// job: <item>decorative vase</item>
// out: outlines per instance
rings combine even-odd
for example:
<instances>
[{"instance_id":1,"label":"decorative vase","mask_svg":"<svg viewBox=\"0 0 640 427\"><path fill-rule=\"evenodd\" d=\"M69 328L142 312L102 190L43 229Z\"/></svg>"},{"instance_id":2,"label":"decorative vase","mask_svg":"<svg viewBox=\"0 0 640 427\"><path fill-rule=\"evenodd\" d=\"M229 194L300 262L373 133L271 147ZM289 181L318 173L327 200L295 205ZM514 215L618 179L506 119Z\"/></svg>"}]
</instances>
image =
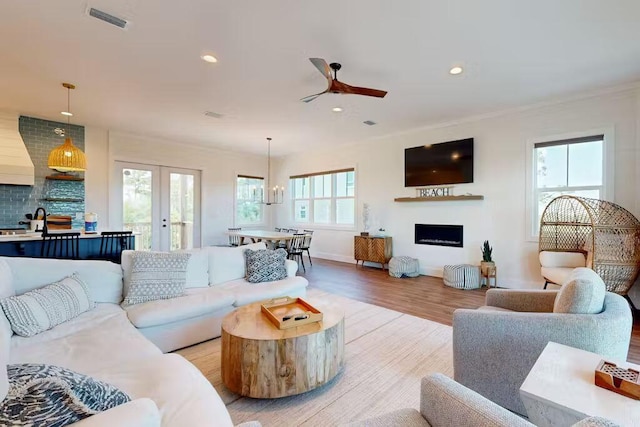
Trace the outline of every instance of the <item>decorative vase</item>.
<instances>
[{"instance_id":1,"label":"decorative vase","mask_svg":"<svg viewBox=\"0 0 640 427\"><path fill-rule=\"evenodd\" d=\"M487 262L488 261L481 261L480 265L481 273L482 275L486 275L487 273L488 268L493 267L495 267L495 262L491 261Z\"/></svg>"}]
</instances>

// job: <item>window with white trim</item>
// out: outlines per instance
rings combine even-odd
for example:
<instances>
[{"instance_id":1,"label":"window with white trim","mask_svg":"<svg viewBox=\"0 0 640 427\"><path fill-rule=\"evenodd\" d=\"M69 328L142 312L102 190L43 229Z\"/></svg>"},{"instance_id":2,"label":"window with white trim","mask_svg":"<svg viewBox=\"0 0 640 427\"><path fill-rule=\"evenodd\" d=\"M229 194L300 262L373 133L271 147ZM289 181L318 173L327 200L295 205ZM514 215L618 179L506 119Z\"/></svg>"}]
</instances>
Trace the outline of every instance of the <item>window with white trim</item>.
<instances>
[{"instance_id":1,"label":"window with white trim","mask_svg":"<svg viewBox=\"0 0 640 427\"><path fill-rule=\"evenodd\" d=\"M355 226L355 174L354 169L343 169L345 170L329 171L320 173L291 176L289 186L291 193L293 216L294 222L298 223L320 225Z\"/></svg>"},{"instance_id":2,"label":"window with white trim","mask_svg":"<svg viewBox=\"0 0 640 427\"><path fill-rule=\"evenodd\" d=\"M563 140L533 143L533 150L533 184L532 222L533 236L538 234L540 219L547 204L556 197L562 195L572 195L590 198L603 199L605 195L605 141L604 134Z\"/></svg>"},{"instance_id":3,"label":"window with white trim","mask_svg":"<svg viewBox=\"0 0 640 427\"><path fill-rule=\"evenodd\" d=\"M236 225L256 225L264 223L263 204L259 202L264 190L264 178L244 175L238 175L236 185Z\"/></svg>"}]
</instances>

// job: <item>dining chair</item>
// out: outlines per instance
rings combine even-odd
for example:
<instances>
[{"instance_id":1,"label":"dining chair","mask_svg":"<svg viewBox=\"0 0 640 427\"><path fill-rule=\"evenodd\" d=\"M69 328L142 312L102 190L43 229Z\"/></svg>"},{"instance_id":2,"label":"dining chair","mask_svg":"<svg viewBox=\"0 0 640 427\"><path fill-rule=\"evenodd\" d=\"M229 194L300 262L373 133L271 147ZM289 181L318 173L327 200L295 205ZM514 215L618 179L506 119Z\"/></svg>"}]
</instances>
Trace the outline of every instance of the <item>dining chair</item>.
<instances>
[{"instance_id":1,"label":"dining chair","mask_svg":"<svg viewBox=\"0 0 640 427\"><path fill-rule=\"evenodd\" d=\"M229 246L236 247L241 245L242 238L240 236L236 235L229 235ZM236 232L241 231L241 228L237 227L239 228L228 228L229 233L230 232Z\"/></svg>"},{"instance_id":2,"label":"dining chair","mask_svg":"<svg viewBox=\"0 0 640 427\"><path fill-rule=\"evenodd\" d=\"M305 235L301 233L295 233L293 237L289 242L288 251L288 259L299 259L299 261L302 265L303 271L307 272L305 267L304 262L302 255L303 255L303 251L302 247L304 242Z\"/></svg>"},{"instance_id":3,"label":"dining chair","mask_svg":"<svg viewBox=\"0 0 640 427\"><path fill-rule=\"evenodd\" d=\"M312 267L312 263L309 250L311 243L312 238L314 231L312 230L303 230L303 233L305 236L301 250L306 251L309 259L310 264Z\"/></svg>"},{"instance_id":4,"label":"dining chair","mask_svg":"<svg viewBox=\"0 0 640 427\"><path fill-rule=\"evenodd\" d=\"M43 232L42 236L41 257L47 258L70 259L79 259L79 242L80 232L75 232L53 233Z\"/></svg>"},{"instance_id":5,"label":"dining chair","mask_svg":"<svg viewBox=\"0 0 640 427\"><path fill-rule=\"evenodd\" d=\"M131 239L132 237L132 231L103 231L101 234L101 241L98 259L110 261L119 264L121 263L121 255L123 250L132 249Z\"/></svg>"}]
</instances>

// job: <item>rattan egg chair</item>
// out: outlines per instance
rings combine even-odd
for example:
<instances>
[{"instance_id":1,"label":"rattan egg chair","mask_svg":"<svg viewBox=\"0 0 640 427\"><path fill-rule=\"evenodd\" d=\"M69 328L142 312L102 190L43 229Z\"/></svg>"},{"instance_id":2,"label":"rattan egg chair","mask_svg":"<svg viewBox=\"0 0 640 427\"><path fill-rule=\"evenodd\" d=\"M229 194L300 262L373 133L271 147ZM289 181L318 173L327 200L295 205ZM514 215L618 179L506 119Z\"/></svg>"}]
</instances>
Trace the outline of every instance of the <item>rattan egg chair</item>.
<instances>
[{"instance_id":1,"label":"rattan egg chair","mask_svg":"<svg viewBox=\"0 0 640 427\"><path fill-rule=\"evenodd\" d=\"M543 256L550 255L567 260L573 255L583 254L585 266L594 270L605 282L608 291L625 296L637 278L640 271L640 221L624 208L608 201L564 195L554 199L546 206L541 219L539 237L539 255L544 272ZM545 277L546 282L558 283ZM572 264L569 268L579 266Z\"/></svg>"}]
</instances>

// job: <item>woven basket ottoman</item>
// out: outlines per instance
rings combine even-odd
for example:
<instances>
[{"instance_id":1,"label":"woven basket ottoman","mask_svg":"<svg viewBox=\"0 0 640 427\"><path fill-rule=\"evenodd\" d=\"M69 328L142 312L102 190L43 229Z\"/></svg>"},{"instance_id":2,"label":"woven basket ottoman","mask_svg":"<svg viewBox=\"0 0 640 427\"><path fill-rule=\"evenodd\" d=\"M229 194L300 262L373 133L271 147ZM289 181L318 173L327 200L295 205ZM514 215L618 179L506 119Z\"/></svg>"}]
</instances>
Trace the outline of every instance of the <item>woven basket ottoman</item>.
<instances>
[{"instance_id":1,"label":"woven basket ottoman","mask_svg":"<svg viewBox=\"0 0 640 427\"><path fill-rule=\"evenodd\" d=\"M480 267L468 264L464 264L460 265L444 265L443 277L444 285L461 289L476 289L481 287L480 274Z\"/></svg>"},{"instance_id":2,"label":"woven basket ottoman","mask_svg":"<svg viewBox=\"0 0 640 427\"><path fill-rule=\"evenodd\" d=\"M388 270L390 276L398 278L402 277L403 275L407 277L415 277L419 276L419 263L418 259L413 258L406 256L400 256L396 257L392 257L389 262L389 266Z\"/></svg>"}]
</instances>

